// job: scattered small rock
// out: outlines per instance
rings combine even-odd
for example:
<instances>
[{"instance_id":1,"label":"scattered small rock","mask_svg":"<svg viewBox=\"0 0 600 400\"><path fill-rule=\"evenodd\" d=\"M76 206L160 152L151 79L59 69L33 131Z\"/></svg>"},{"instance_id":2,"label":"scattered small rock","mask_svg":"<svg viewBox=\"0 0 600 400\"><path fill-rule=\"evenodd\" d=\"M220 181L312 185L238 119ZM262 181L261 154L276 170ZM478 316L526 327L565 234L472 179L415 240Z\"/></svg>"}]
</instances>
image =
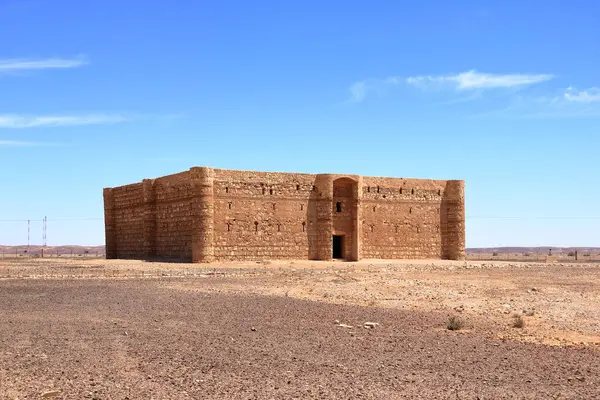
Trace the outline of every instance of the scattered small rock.
<instances>
[{"instance_id":1,"label":"scattered small rock","mask_svg":"<svg viewBox=\"0 0 600 400\"><path fill-rule=\"evenodd\" d=\"M256 331L257 329L255 327L251 327L251 331Z\"/></svg>"},{"instance_id":2,"label":"scattered small rock","mask_svg":"<svg viewBox=\"0 0 600 400\"><path fill-rule=\"evenodd\" d=\"M370 328L374 328L379 325L379 323L373 322L365 322L364 325L365 327Z\"/></svg>"},{"instance_id":3,"label":"scattered small rock","mask_svg":"<svg viewBox=\"0 0 600 400\"><path fill-rule=\"evenodd\" d=\"M535 308L531 308L533 309L524 309L523 311L523 315L528 316L534 316L535 314Z\"/></svg>"}]
</instances>

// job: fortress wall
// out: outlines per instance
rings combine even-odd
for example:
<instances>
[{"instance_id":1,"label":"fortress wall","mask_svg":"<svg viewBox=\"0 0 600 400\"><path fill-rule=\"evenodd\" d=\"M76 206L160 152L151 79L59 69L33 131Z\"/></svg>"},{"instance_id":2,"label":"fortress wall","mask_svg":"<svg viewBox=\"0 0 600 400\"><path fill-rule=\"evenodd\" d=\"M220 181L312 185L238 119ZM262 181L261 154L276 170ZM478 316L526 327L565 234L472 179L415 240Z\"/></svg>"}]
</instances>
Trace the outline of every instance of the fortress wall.
<instances>
[{"instance_id":1,"label":"fortress wall","mask_svg":"<svg viewBox=\"0 0 600 400\"><path fill-rule=\"evenodd\" d=\"M154 255L192 260L192 249L193 217L191 202L193 194L189 170L181 173L154 179L155 207L155 222L156 226Z\"/></svg>"},{"instance_id":2,"label":"fortress wall","mask_svg":"<svg viewBox=\"0 0 600 400\"><path fill-rule=\"evenodd\" d=\"M432 258L465 259L465 218L464 181L452 181L373 177L327 174L305 174L224 170L207 167L195 167L187 171L120 187L104 189L105 222L107 258L140 258L167 257L203 262L218 260L306 259L328 260L334 256L332 246L333 235L343 236L342 257L350 260L366 258L392 259L405 258Z\"/></svg>"},{"instance_id":3,"label":"fortress wall","mask_svg":"<svg viewBox=\"0 0 600 400\"><path fill-rule=\"evenodd\" d=\"M362 213L362 258L394 259L401 258L441 258L442 233L440 215L440 209L447 181L395 178L363 177L361 209Z\"/></svg>"},{"instance_id":4,"label":"fortress wall","mask_svg":"<svg viewBox=\"0 0 600 400\"><path fill-rule=\"evenodd\" d=\"M144 192L142 183L138 183L104 190L105 207L106 249L107 258L129 258L144 255L149 251L145 241L144 220L146 209L143 196Z\"/></svg>"},{"instance_id":5,"label":"fortress wall","mask_svg":"<svg viewBox=\"0 0 600 400\"><path fill-rule=\"evenodd\" d=\"M214 170L214 259L219 260L303 259L309 258L309 242L316 219L311 213L309 205L310 199L316 195L313 185L315 179L314 175L222 170Z\"/></svg>"}]
</instances>

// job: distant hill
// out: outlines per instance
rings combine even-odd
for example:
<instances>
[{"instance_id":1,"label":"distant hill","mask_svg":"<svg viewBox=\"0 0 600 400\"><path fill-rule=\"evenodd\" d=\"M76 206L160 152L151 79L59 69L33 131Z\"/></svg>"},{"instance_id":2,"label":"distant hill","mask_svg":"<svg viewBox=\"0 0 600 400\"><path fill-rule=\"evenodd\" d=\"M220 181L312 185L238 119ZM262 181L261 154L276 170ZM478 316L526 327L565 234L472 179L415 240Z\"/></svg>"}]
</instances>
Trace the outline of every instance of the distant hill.
<instances>
[{"instance_id":1,"label":"distant hill","mask_svg":"<svg viewBox=\"0 0 600 400\"><path fill-rule=\"evenodd\" d=\"M600 254L600 247L557 247L541 246L539 247L500 247L478 248L467 248L466 250L467 254L488 254L492 253L505 254L548 254L550 248L552 250L552 254L566 254L577 251L580 254Z\"/></svg>"},{"instance_id":2,"label":"distant hill","mask_svg":"<svg viewBox=\"0 0 600 400\"><path fill-rule=\"evenodd\" d=\"M541 246L537 247L501 247L469 248L466 249L467 254L490 254L494 253L503 254L548 254L549 249L552 249L552 254L566 254L577 251L580 254L600 254L600 247L556 247ZM61 246L46 246L44 252L47 254L54 254L67 255L72 254L76 255L83 254L104 254L105 250L105 246L91 246L69 245ZM42 246L29 246L29 251L26 253L28 245L10 246L6 246L0 245L0 254L31 254L35 255L41 253Z\"/></svg>"},{"instance_id":3,"label":"distant hill","mask_svg":"<svg viewBox=\"0 0 600 400\"><path fill-rule=\"evenodd\" d=\"M104 254L105 246L90 246L68 245L62 246L47 246L43 249L45 254L58 254L65 255L72 254L76 255L83 254ZM0 254L34 254L32 255L41 254L42 246L37 245L35 246L29 246L29 250L27 245L7 246L0 245Z\"/></svg>"}]
</instances>

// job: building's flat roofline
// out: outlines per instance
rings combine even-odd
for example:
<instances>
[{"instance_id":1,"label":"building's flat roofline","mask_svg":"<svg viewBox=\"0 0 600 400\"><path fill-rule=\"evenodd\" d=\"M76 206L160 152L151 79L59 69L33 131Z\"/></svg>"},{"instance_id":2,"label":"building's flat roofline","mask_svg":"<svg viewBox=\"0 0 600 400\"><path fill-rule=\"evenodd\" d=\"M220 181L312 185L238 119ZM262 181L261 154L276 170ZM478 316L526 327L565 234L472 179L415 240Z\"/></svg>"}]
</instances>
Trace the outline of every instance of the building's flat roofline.
<instances>
[{"instance_id":1,"label":"building's flat roofline","mask_svg":"<svg viewBox=\"0 0 600 400\"><path fill-rule=\"evenodd\" d=\"M152 180L167 178L182 174L189 173L191 169L200 168L209 168L218 171L242 173L246 172L251 173L258 173L288 175L298 175L308 177L312 177L320 175L330 175L338 177L359 177L370 179L380 179L385 180L389 179L396 180L426 181L433 182L437 182L441 183L451 181L463 181L459 179L444 179L424 178L389 176L376 176L345 173L324 172L318 173L295 172L283 171L269 171L248 169L246 170L239 169L217 168L204 165L194 166L189 169L153 178L145 178L140 181L106 188L104 189L110 189L112 188L133 185L140 183L147 179Z\"/></svg>"}]
</instances>

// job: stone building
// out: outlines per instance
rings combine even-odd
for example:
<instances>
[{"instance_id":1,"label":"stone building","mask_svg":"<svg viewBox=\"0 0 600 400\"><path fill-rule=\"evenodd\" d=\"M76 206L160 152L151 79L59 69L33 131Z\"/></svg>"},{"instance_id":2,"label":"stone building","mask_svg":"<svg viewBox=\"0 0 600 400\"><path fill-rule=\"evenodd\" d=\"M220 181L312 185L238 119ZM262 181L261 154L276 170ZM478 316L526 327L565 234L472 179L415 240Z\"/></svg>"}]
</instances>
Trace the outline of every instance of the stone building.
<instances>
[{"instance_id":1,"label":"stone building","mask_svg":"<svg viewBox=\"0 0 600 400\"><path fill-rule=\"evenodd\" d=\"M205 167L195 167L185 172L104 190L106 258L130 258L151 259L163 257L198 262L275 259L356 260L367 258L380 259L465 259L465 222L464 181L371 177L354 175L281 173L228 170Z\"/></svg>"}]
</instances>

